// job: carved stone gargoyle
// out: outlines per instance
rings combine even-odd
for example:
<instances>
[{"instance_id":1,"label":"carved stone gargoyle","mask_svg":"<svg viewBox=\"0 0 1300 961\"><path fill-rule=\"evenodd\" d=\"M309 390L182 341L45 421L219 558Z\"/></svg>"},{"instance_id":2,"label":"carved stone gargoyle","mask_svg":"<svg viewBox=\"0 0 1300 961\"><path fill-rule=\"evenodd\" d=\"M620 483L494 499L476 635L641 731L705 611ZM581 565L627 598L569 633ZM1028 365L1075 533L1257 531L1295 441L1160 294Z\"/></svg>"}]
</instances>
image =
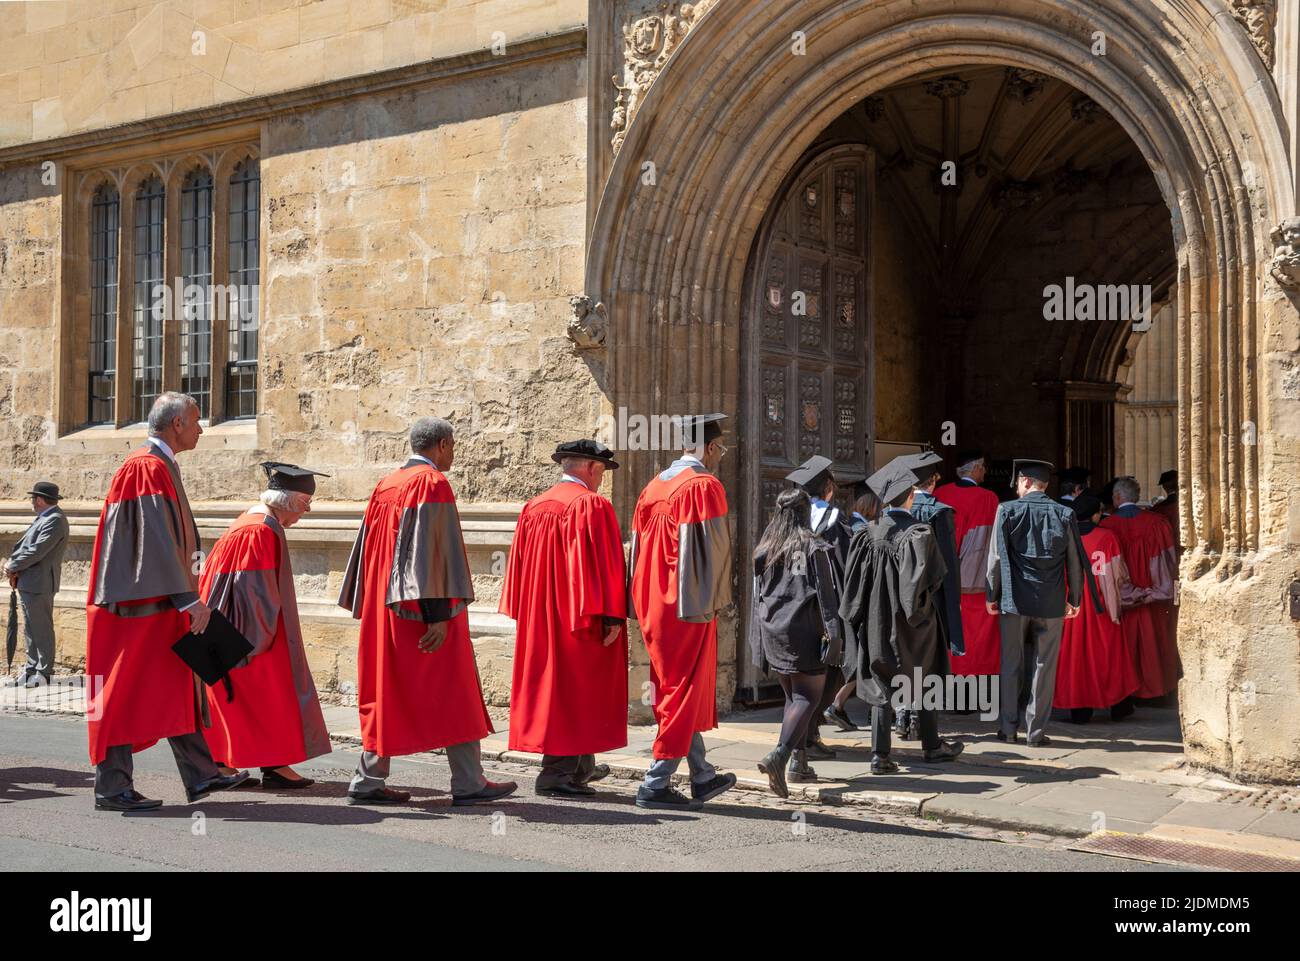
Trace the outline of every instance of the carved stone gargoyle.
<instances>
[{"instance_id":1,"label":"carved stone gargoyle","mask_svg":"<svg viewBox=\"0 0 1300 961\"><path fill-rule=\"evenodd\" d=\"M1281 286L1290 291L1300 290L1300 217L1293 217L1285 219L1271 232L1271 239L1276 250L1271 265L1271 273Z\"/></svg>"},{"instance_id":2,"label":"carved stone gargoyle","mask_svg":"<svg viewBox=\"0 0 1300 961\"><path fill-rule=\"evenodd\" d=\"M570 302L573 312L573 316L568 325L567 332L579 349L596 349L604 346L608 325L608 320L605 305L600 302L594 302L588 295L571 296Z\"/></svg>"}]
</instances>

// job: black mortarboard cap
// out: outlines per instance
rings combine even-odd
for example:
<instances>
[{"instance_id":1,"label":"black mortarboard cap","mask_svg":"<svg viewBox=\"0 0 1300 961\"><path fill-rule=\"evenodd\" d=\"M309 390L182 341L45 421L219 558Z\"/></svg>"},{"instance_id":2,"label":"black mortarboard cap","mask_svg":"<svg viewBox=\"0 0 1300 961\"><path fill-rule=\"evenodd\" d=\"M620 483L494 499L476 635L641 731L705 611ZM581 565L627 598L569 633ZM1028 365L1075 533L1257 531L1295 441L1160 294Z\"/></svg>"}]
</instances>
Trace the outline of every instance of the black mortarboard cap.
<instances>
[{"instance_id":1,"label":"black mortarboard cap","mask_svg":"<svg viewBox=\"0 0 1300 961\"><path fill-rule=\"evenodd\" d=\"M1078 520L1083 521L1089 521L1101 510L1102 504L1099 498L1089 493L1084 493L1077 496L1069 505L1073 510Z\"/></svg>"},{"instance_id":2,"label":"black mortarboard cap","mask_svg":"<svg viewBox=\"0 0 1300 961\"><path fill-rule=\"evenodd\" d=\"M597 461L604 464L607 468L618 469L619 465L613 458L613 451L605 445L593 439L584 439L560 443L552 455L552 460L559 464L565 457L578 457Z\"/></svg>"},{"instance_id":3,"label":"black mortarboard cap","mask_svg":"<svg viewBox=\"0 0 1300 961\"><path fill-rule=\"evenodd\" d=\"M268 479L268 489L300 492L312 495L316 489L315 476L329 477L330 475L291 464L276 462L263 462L260 466L266 471Z\"/></svg>"},{"instance_id":4,"label":"black mortarboard cap","mask_svg":"<svg viewBox=\"0 0 1300 961\"><path fill-rule=\"evenodd\" d=\"M911 468L904 462L904 458L896 458L869 478L866 483L883 504L888 504L896 498L914 488L916 478Z\"/></svg>"},{"instance_id":5,"label":"black mortarboard cap","mask_svg":"<svg viewBox=\"0 0 1300 961\"><path fill-rule=\"evenodd\" d=\"M220 682L226 687L227 703L234 700L233 686L229 677L229 671L246 659L253 650L253 646L230 622L219 610L213 610L206 628L202 634L186 633L173 644L172 649L206 685L213 686Z\"/></svg>"},{"instance_id":6,"label":"black mortarboard cap","mask_svg":"<svg viewBox=\"0 0 1300 961\"><path fill-rule=\"evenodd\" d=\"M813 496L820 496L825 490L826 482L831 476L830 469L833 463L830 459L820 455L814 455L784 478Z\"/></svg>"},{"instance_id":7,"label":"black mortarboard cap","mask_svg":"<svg viewBox=\"0 0 1300 961\"><path fill-rule=\"evenodd\" d=\"M966 448L959 451L957 455L956 466L960 467L979 460L985 460L986 456L983 450L976 448Z\"/></svg>"},{"instance_id":8,"label":"black mortarboard cap","mask_svg":"<svg viewBox=\"0 0 1300 961\"><path fill-rule=\"evenodd\" d=\"M1012 466L1011 479L1011 488L1015 488L1019 476L1023 475L1044 483L1050 482L1054 466L1051 462L1032 459L1015 459Z\"/></svg>"},{"instance_id":9,"label":"black mortarboard cap","mask_svg":"<svg viewBox=\"0 0 1300 961\"><path fill-rule=\"evenodd\" d=\"M727 415L720 413L706 414L680 415L673 418L674 424L680 430L683 449L704 446L722 435L721 421L725 419Z\"/></svg>"},{"instance_id":10,"label":"black mortarboard cap","mask_svg":"<svg viewBox=\"0 0 1300 961\"><path fill-rule=\"evenodd\" d=\"M943 462L943 458L932 450L909 455L904 455L898 459L906 464L915 476L918 482L926 481L934 474L938 472L939 467Z\"/></svg>"}]
</instances>

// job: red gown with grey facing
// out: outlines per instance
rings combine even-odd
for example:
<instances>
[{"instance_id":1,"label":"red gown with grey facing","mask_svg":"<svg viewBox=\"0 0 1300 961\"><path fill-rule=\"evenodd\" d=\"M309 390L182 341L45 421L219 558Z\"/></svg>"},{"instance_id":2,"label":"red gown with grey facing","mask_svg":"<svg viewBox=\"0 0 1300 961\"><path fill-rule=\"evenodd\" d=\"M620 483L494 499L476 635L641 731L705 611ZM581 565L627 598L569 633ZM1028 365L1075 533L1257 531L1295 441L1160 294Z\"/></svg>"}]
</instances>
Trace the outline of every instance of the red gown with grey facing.
<instances>
[{"instance_id":1,"label":"red gown with grey facing","mask_svg":"<svg viewBox=\"0 0 1300 961\"><path fill-rule=\"evenodd\" d=\"M455 498L445 475L424 461L413 457L405 466L383 478L372 493L346 569L339 604L359 620L358 697L363 749L385 757L416 753L482 739L494 730L484 704L467 622L467 609L474 595ZM431 621L449 621L445 640L437 650L425 653L417 646Z\"/></svg>"}]
</instances>

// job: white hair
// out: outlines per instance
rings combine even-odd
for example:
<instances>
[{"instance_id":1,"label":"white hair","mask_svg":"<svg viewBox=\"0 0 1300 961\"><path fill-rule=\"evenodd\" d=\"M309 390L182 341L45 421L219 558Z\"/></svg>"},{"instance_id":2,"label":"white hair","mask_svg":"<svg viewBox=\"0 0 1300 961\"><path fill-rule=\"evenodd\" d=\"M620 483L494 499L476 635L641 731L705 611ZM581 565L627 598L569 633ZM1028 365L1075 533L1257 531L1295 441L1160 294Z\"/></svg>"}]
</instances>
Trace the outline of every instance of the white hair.
<instances>
[{"instance_id":1,"label":"white hair","mask_svg":"<svg viewBox=\"0 0 1300 961\"><path fill-rule=\"evenodd\" d=\"M967 475L974 471L978 466L984 463L984 457L979 457L965 463L956 468L957 475Z\"/></svg>"},{"instance_id":2,"label":"white hair","mask_svg":"<svg viewBox=\"0 0 1300 961\"><path fill-rule=\"evenodd\" d=\"M1136 503L1140 496L1140 486L1136 479L1129 477L1122 477L1115 481L1113 489L1114 493L1120 496L1123 503Z\"/></svg>"},{"instance_id":3,"label":"white hair","mask_svg":"<svg viewBox=\"0 0 1300 961\"><path fill-rule=\"evenodd\" d=\"M278 490L268 490L262 492L260 499L261 503L269 508L292 513L304 513L308 511L312 495L300 491Z\"/></svg>"},{"instance_id":4,"label":"white hair","mask_svg":"<svg viewBox=\"0 0 1300 961\"><path fill-rule=\"evenodd\" d=\"M160 395L155 401L151 408L147 419L149 436L158 436L178 418L183 417L191 406L197 407L197 403L191 395L173 391L168 391Z\"/></svg>"}]
</instances>

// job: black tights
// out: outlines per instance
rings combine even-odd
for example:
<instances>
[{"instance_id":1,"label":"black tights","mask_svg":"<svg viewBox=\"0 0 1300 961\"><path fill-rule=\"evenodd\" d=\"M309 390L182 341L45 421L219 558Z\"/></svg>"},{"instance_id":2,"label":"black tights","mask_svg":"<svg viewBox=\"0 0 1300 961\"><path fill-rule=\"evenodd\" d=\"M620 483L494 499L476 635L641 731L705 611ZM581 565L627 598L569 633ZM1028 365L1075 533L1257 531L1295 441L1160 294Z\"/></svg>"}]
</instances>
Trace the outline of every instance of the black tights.
<instances>
[{"instance_id":1,"label":"black tights","mask_svg":"<svg viewBox=\"0 0 1300 961\"><path fill-rule=\"evenodd\" d=\"M784 692L785 704L779 743L793 750L803 748L815 712L821 699L827 680L826 674L795 674L778 674L777 678Z\"/></svg>"}]
</instances>

